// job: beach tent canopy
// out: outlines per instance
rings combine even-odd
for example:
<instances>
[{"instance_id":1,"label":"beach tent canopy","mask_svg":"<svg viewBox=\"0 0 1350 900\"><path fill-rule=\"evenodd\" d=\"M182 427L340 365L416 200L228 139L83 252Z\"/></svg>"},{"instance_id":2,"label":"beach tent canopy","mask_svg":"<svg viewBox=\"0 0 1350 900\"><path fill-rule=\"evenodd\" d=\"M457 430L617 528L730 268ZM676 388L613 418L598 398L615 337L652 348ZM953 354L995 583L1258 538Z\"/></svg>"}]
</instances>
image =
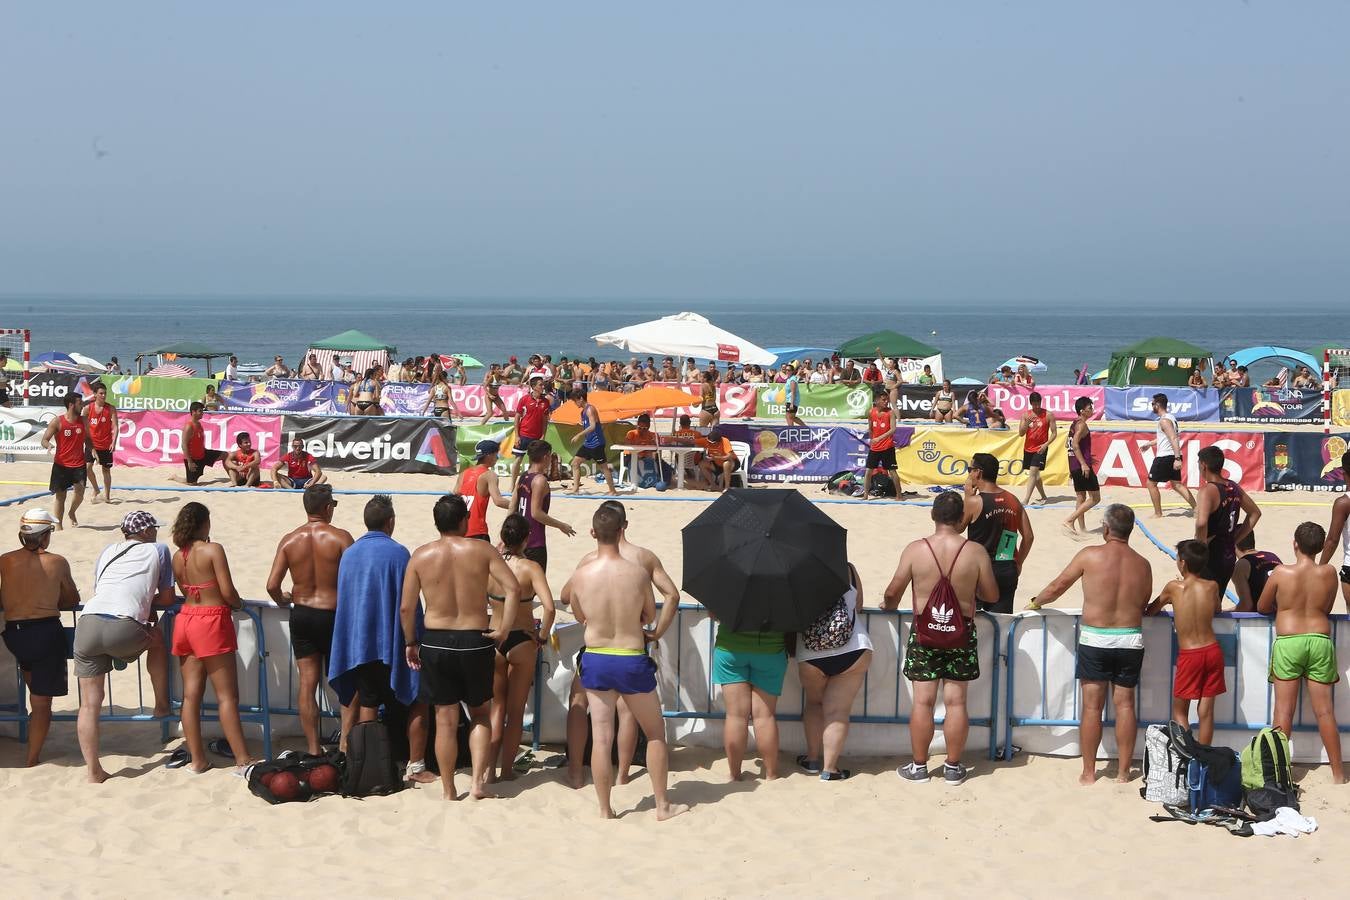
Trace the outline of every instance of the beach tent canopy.
<instances>
[{"instance_id":1,"label":"beach tent canopy","mask_svg":"<svg viewBox=\"0 0 1350 900\"><path fill-rule=\"evenodd\" d=\"M682 313L592 336L598 344L616 346L630 353L647 355L680 357L759 365L772 365L777 357L758 345L711 324L707 318L692 312Z\"/></svg>"},{"instance_id":2,"label":"beach tent canopy","mask_svg":"<svg viewBox=\"0 0 1350 900\"><path fill-rule=\"evenodd\" d=\"M857 337L843 344L837 351L841 357L846 358L870 360L877 357L902 359L906 358L919 359L940 355L940 350L891 330L883 330Z\"/></svg>"},{"instance_id":3,"label":"beach tent canopy","mask_svg":"<svg viewBox=\"0 0 1350 900\"><path fill-rule=\"evenodd\" d=\"M1119 387L1138 385L1187 386L1192 369L1213 370L1212 355L1210 351L1178 339L1163 337L1153 337L1113 353L1109 367L1108 385Z\"/></svg>"},{"instance_id":4,"label":"beach tent canopy","mask_svg":"<svg viewBox=\"0 0 1350 900\"><path fill-rule=\"evenodd\" d=\"M384 343L358 330L349 330L311 344L311 349L320 350L351 351L373 351L382 350L392 353L397 353L396 347Z\"/></svg>"},{"instance_id":5,"label":"beach tent canopy","mask_svg":"<svg viewBox=\"0 0 1350 900\"><path fill-rule=\"evenodd\" d=\"M217 358L229 357L233 351L217 349L191 341L181 341L143 351L137 354L136 358L139 370L141 362L145 357L159 357L164 361L171 361L183 358L207 360L206 370L210 371L210 360Z\"/></svg>"},{"instance_id":6,"label":"beach tent canopy","mask_svg":"<svg viewBox=\"0 0 1350 900\"><path fill-rule=\"evenodd\" d=\"M397 348L380 341L358 330L353 329L310 344L305 357L312 353L317 359L325 379L330 371L335 358L351 358L353 370L360 376L367 369L377 366L388 367L390 354L397 354Z\"/></svg>"},{"instance_id":7,"label":"beach tent canopy","mask_svg":"<svg viewBox=\"0 0 1350 900\"><path fill-rule=\"evenodd\" d=\"M1323 361L1321 357L1315 358L1311 354L1285 347L1264 345L1240 349L1228 355L1227 359L1236 361L1239 366L1250 366L1258 362L1271 361L1285 366L1294 365L1304 365L1314 372L1320 372Z\"/></svg>"}]
</instances>

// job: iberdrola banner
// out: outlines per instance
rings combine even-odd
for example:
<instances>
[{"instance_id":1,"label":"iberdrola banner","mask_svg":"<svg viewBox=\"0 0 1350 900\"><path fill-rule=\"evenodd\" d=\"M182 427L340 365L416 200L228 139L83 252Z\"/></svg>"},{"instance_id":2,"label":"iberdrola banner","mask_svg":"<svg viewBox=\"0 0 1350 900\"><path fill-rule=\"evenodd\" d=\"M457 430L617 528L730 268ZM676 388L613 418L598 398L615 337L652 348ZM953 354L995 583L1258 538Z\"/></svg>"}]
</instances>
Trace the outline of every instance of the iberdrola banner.
<instances>
[{"instance_id":1,"label":"iberdrola banner","mask_svg":"<svg viewBox=\"0 0 1350 900\"><path fill-rule=\"evenodd\" d=\"M873 402L873 391L866 385L851 387L844 385L823 385L801 384L798 416L808 423L813 419L821 420L864 419ZM785 417L786 387L781 384L758 386L756 416L760 418L779 419Z\"/></svg>"},{"instance_id":2,"label":"iberdrola banner","mask_svg":"<svg viewBox=\"0 0 1350 900\"><path fill-rule=\"evenodd\" d=\"M103 375L100 380L108 389L108 401L120 411L142 410L168 412L188 412L191 403L202 400L208 385L215 385L216 381L204 378L178 378L129 375Z\"/></svg>"}]
</instances>

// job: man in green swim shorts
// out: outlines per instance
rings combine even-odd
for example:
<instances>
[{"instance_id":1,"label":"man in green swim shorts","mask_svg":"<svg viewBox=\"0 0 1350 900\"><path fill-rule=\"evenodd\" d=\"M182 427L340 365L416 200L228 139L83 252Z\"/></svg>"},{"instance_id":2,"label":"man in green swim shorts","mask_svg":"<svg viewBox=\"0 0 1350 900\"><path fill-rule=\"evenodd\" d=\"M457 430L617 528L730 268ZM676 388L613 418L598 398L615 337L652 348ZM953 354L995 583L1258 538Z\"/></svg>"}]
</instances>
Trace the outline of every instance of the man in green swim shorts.
<instances>
[{"instance_id":1,"label":"man in green swim shorts","mask_svg":"<svg viewBox=\"0 0 1350 900\"><path fill-rule=\"evenodd\" d=\"M1330 763L1333 784L1345 783L1340 736L1334 714L1332 687L1340 678L1329 618L1337 593L1337 572L1333 566L1316 564L1316 555L1322 550L1326 535L1324 529L1315 523L1305 521L1294 532L1294 564L1277 566L1271 574L1257 604L1257 610L1263 614L1275 613L1276 638L1271 649L1270 680L1275 686L1273 725L1290 736L1302 682L1306 682L1318 729Z\"/></svg>"}]
</instances>

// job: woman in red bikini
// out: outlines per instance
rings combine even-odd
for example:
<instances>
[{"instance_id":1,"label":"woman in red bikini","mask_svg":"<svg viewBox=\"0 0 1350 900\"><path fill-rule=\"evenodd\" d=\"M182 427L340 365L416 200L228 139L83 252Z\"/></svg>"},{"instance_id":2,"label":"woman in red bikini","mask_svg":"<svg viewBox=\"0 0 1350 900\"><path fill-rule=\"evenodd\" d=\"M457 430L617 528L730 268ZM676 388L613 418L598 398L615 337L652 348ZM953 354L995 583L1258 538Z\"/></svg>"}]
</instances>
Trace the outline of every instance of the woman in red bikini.
<instances>
[{"instance_id":1,"label":"woman in red bikini","mask_svg":"<svg viewBox=\"0 0 1350 900\"><path fill-rule=\"evenodd\" d=\"M173 624L172 653L179 657L183 683L181 721L189 755L185 761L194 772L201 773L211 768L202 739L200 713L208 676L217 699L219 720L227 738L211 742L211 751L232 757L239 767L251 762L238 714L238 694L236 664L237 639L231 611L242 607L242 601L232 580L224 548L209 541L211 515L204 505L190 501L180 509L173 526L172 540L179 551L172 560L175 579L184 596L184 603Z\"/></svg>"}]
</instances>

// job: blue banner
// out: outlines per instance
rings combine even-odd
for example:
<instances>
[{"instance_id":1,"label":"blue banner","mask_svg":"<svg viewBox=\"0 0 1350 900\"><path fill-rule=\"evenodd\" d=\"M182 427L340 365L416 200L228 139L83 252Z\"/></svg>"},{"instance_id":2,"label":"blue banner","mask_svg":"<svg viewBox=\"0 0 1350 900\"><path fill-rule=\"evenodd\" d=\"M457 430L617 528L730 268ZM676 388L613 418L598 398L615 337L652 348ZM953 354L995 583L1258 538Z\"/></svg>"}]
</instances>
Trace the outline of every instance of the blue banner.
<instances>
[{"instance_id":1,"label":"blue banner","mask_svg":"<svg viewBox=\"0 0 1350 900\"><path fill-rule=\"evenodd\" d=\"M1340 464L1341 458L1347 449L1347 435L1343 433L1328 436L1314 433L1266 432L1264 436L1265 444L1265 488L1268 492L1307 489L1315 491L1342 491L1347 488Z\"/></svg>"},{"instance_id":2,"label":"blue banner","mask_svg":"<svg viewBox=\"0 0 1350 900\"><path fill-rule=\"evenodd\" d=\"M385 415L396 415L419 416L432 414L426 409L430 391L430 385L422 383L404 382L387 382L382 385L380 406Z\"/></svg>"},{"instance_id":3,"label":"blue banner","mask_svg":"<svg viewBox=\"0 0 1350 900\"><path fill-rule=\"evenodd\" d=\"M842 470L860 470L864 467L868 451L868 440L863 429L838 426L769 427L724 423L719 428L729 441L745 443L749 448L749 459L740 459L749 483L791 482L823 482ZM902 427L895 431L896 448L908 446L915 429Z\"/></svg>"},{"instance_id":4,"label":"blue banner","mask_svg":"<svg viewBox=\"0 0 1350 900\"><path fill-rule=\"evenodd\" d=\"M1225 390L1222 405L1222 417L1224 421L1259 423L1268 423L1272 421L1323 421L1323 393L1318 390L1236 388Z\"/></svg>"},{"instance_id":5,"label":"blue banner","mask_svg":"<svg viewBox=\"0 0 1350 900\"><path fill-rule=\"evenodd\" d=\"M1133 421L1152 420L1156 418L1151 409L1152 397L1159 392L1168 396L1169 410L1179 421L1206 422L1220 421L1221 390L1211 388L1201 389L1146 386L1123 388L1109 387L1105 389L1106 403L1105 418L1114 421Z\"/></svg>"},{"instance_id":6,"label":"blue banner","mask_svg":"<svg viewBox=\"0 0 1350 900\"><path fill-rule=\"evenodd\" d=\"M261 413L305 413L323 415L346 412L345 407L338 409L338 393L346 386L330 382L289 379L275 379L262 382L221 381L218 388L222 411Z\"/></svg>"}]
</instances>

